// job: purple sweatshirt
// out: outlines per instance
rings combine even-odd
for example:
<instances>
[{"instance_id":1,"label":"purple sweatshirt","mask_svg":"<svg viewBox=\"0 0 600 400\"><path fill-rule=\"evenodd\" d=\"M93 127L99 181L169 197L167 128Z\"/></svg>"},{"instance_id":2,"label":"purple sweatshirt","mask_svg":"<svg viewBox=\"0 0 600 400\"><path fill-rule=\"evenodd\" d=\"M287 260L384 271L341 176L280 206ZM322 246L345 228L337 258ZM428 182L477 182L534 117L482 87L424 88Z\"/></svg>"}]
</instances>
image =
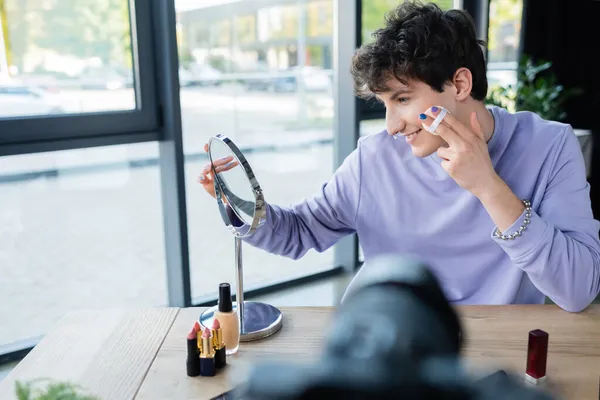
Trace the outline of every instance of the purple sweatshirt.
<instances>
[{"instance_id":1,"label":"purple sweatshirt","mask_svg":"<svg viewBox=\"0 0 600 400\"><path fill-rule=\"evenodd\" d=\"M329 182L313 197L290 208L267 205L267 222L245 241L271 253L294 258L302 257L309 249L324 251L345 235L357 233L366 259L362 269L369 268L369 261L378 255L397 253L410 255L426 262L439 280L448 299L455 304L518 304L543 303L546 295L565 310L576 312L588 306L600 292L600 259L599 222L593 218L583 157L577 138L569 125L543 120L535 114L527 112L512 114L501 108L490 107L495 120L495 130L488 144L491 159L496 171L519 198L531 200L533 210L530 223L523 235L507 242L493 237L494 223L478 199L458 185L441 167L437 154L424 158L415 158L405 140L394 140L386 131L360 139L356 150L348 156ZM517 230L523 222L524 214L504 233L509 234ZM354 280L360 279L360 271Z\"/></svg>"}]
</instances>

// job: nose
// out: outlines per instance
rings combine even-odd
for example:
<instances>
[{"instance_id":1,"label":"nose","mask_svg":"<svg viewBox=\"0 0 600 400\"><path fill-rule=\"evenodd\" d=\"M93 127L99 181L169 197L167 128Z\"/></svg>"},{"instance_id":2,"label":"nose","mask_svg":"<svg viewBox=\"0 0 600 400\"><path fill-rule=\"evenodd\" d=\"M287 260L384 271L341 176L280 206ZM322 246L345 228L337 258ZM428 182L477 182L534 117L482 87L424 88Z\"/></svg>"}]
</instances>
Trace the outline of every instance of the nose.
<instances>
[{"instance_id":1,"label":"nose","mask_svg":"<svg viewBox=\"0 0 600 400\"><path fill-rule=\"evenodd\" d=\"M398 115L393 113L394 112L386 108L386 127L388 134L393 135L403 132L406 127L406 122L403 118Z\"/></svg>"}]
</instances>

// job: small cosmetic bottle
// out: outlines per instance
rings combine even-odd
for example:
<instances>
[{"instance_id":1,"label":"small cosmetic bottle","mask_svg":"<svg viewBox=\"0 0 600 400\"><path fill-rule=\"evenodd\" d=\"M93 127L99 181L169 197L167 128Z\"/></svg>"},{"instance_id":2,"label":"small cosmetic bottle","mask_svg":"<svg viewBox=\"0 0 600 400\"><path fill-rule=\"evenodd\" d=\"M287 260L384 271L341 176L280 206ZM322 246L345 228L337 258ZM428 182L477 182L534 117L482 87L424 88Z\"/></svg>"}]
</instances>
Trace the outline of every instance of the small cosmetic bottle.
<instances>
[{"instance_id":1,"label":"small cosmetic bottle","mask_svg":"<svg viewBox=\"0 0 600 400\"><path fill-rule=\"evenodd\" d=\"M214 319L212 328L213 344L215 351L215 364L216 368L223 368L226 364L226 346L223 340L223 336L221 327L218 319Z\"/></svg>"},{"instance_id":2,"label":"small cosmetic bottle","mask_svg":"<svg viewBox=\"0 0 600 400\"><path fill-rule=\"evenodd\" d=\"M213 339L211 333L211 331L206 327L202 334L202 349L200 355L200 376L215 376L215 364L213 344Z\"/></svg>"},{"instance_id":3,"label":"small cosmetic bottle","mask_svg":"<svg viewBox=\"0 0 600 400\"><path fill-rule=\"evenodd\" d=\"M539 329L529 331L527 355L527 362L525 379L527 383L538 385L544 383L546 379L546 372L547 356L549 336L547 332Z\"/></svg>"},{"instance_id":4,"label":"small cosmetic bottle","mask_svg":"<svg viewBox=\"0 0 600 400\"><path fill-rule=\"evenodd\" d=\"M231 289L229 283L221 283L219 286L219 291L218 308L214 316L220 322L220 326L223 332L223 338L226 348L226 354L229 355L235 354L238 350L240 337L240 327L237 312L232 309Z\"/></svg>"},{"instance_id":5,"label":"small cosmetic bottle","mask_svg":"<svg viewBox=\"0 0 600 400\"><path fill-rule=\"evenodd\" d=\"M187 341L187 350L186 371L188 376L193 377L200 375L200 364L198 347L197 342L197 335L194 329L188 334Z\"/></svg>"}]
</instances>

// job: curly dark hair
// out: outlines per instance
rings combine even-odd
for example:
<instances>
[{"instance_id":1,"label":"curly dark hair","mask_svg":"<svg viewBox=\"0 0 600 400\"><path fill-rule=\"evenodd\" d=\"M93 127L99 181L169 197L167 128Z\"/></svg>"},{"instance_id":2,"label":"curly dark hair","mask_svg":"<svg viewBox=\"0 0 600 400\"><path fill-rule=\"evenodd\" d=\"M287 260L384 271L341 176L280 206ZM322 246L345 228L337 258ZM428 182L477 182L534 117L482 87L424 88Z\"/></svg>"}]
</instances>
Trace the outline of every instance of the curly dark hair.
<instances>
[{"instance_id":1,"label":"curly dark hair","mask_svg":"<svg viewBox=\"0 0 600 400\"><path fill-rule=\"evenodd\" d=\"M387 91L386 82L391 78L395 78L406 85L410 78L426 83L435 91L442 92L445 84L451 81L456 71L463 66L471 71L473 81L471 95L474 99L482 101L486 97L488 85L486 74L486 64L483 49L485 42L477 39L474 21L466 11L454 9L443 11L435 4L431 3L424 4L419 1L407 0L385 15L385 26L373 32L374 42L362 45L353 56L351 71L354 81L354 89L357 96L368 99L378 93Z\"/></svg>"}]
</instances>

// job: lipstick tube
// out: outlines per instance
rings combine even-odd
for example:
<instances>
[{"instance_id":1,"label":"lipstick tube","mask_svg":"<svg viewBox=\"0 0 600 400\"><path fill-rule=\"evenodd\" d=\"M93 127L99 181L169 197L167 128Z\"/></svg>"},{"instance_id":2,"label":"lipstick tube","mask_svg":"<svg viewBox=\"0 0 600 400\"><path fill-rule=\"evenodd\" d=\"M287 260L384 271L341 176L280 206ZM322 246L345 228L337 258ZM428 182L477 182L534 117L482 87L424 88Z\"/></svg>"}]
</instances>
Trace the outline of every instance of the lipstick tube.
<instances>
[{"instance_id":1,"label":"lipstick tube","mask_svg":"<svg viewBox=\"0 0 600 400\"><path fill-rule=\"evenodd\" d=\"M215 355L213 345L213 338L209 329L206 327L202 334L202 348L200 354L200 376L214 376L216 372L215 369Z\"/></svg>"},{"instance_id":2,"label":"lipstick tube","mask_svg":"<svg viewBox=\"0 0 600 400\"><path fill-rule=\"evenodd\" d=\"M213 346L215 350L215 368L223 368L226 364L226 347L225 343L223 339L223 334L218 319L214 319L212 328Z\"/></svg>"},{"instance_id":3,"label":"lipstick tube","mask_svg":"<svg viewBox=\"0 0 600 400\"><path fill-rule=\"evenodd\" d=\"M202 351L202 337L203 331L201 330L197 331L196 330L197 340L197 345L198 357Z\"/></svg>"},{"instance_id":4,"label":"lipstick tube","mask_svg":"<svg viewBox=\"0 0 600 400\"><path fill-rule=\"evenodd\" d=\"M528 383L536 385L544 383L546 379L546 372L547 356L549 336L547 332L539 329L529 331L528 344L526 373L525 378Z\"/></svg>"},{"instance_id":5,"label":"lipstick tube","mask_svg":"<svg viewBox=\"0 0 600 400\"><path fill-rule=\"evenodd\" d=\"M187 336L187 350L186 371L188 376L193 377L200 375L200 366L199 353L197 345L197 337L196 333L193 329Z\"/></svg>"}]
</instances>

